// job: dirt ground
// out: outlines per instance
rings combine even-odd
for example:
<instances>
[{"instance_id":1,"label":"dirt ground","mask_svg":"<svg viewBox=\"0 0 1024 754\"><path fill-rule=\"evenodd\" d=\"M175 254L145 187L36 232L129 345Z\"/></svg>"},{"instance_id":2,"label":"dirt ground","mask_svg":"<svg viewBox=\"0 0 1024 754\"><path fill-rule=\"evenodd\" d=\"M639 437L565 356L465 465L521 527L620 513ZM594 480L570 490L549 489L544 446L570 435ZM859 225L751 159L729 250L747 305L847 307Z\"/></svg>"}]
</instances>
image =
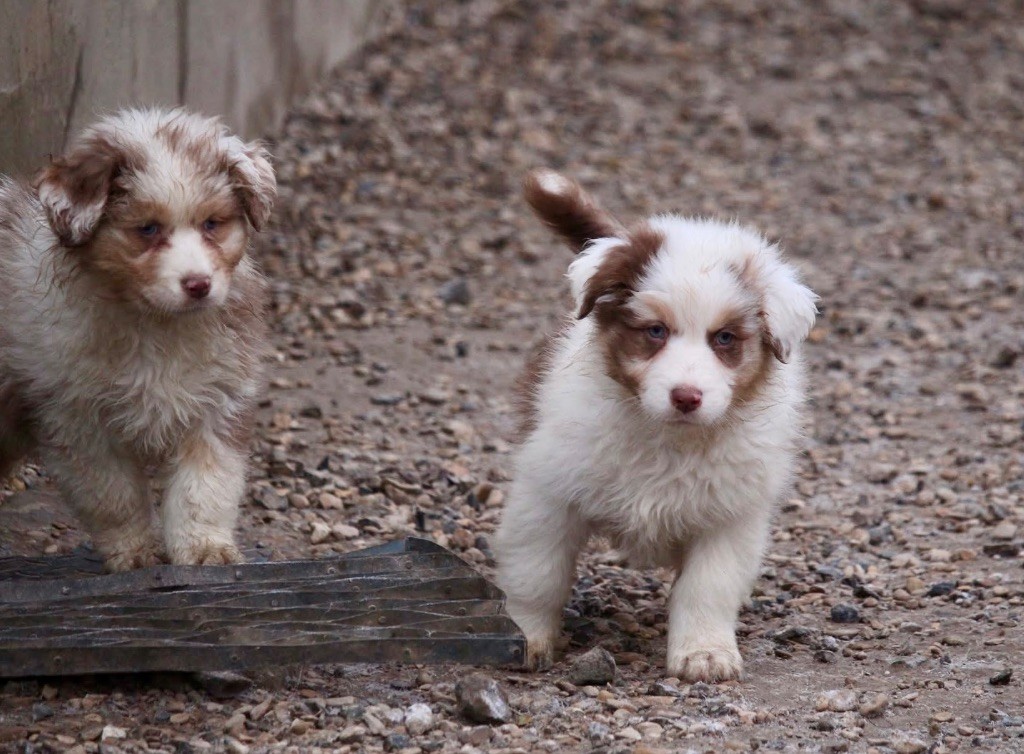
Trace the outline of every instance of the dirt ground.
<instances>
[{"instance_id":1,"label":"dirt ground","mask_svg":"<svg viewBox=\"0 0 1024 754\"><path fill-rule=\"evenodd\" d=\"M741 683L687 686L664 680L666 573L633 571L613 563L599 541L587 552L566 618L567 658L543 675L486 670L509 694L513 714L506 724L474 725L456 712L452 687L469 669L335 666L258 675L254 686L229 697L171 678L11 681L0 695L0 750L21 752L542 751L1016 752L1024 750L1024 368L1024 137L1024 12L1019 3L940 0L844 3L646 0L413 2L393 18L392 29L295 110L272 140L281 186L277 222L256 251L273 284L273 357L240 538L273 557L324 556L416 533L444 544L490 575L489 545L511 474L513 381L531 345L564 316L566 252L532 219L517 190L527 168L550 165L576 177L624 219L664 210L741 219L780 241L822 298L822 315L807 347L810 377L807 436L795 488L779 512L768 557L739 631L747 675ZM0 495L0 553L68 552L82 541L66 513L53 506L45 472L28 465ZM619 679L606 687L576 687L566 680L571 659L597 645L616 656Z\"/></svg>"}]
</instances>

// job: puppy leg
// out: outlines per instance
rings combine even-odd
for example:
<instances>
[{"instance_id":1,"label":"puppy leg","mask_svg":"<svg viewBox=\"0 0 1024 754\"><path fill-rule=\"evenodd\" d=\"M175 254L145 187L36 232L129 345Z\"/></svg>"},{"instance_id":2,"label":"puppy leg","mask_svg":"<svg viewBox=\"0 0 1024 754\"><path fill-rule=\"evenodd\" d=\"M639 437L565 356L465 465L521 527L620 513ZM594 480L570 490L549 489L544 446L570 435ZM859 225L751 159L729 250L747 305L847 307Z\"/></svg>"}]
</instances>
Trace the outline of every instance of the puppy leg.
<instances>
[{"instance_id":1,"label":"puppy leg","mask_svg":"<svg viewBox=\"0 0 1024 754\"><path fill-rule=\"evenodd\" d=\"M697 536L687 549L669 599L669 630L667 656L667 673L690 682L700 681L711 682L740 678L742 663L735 637L735 628L738 612L757 575L768 531L768 516L761 514Z\"/></svg>"},{"instance_id":2,"label":"puppy leg","mask_svg":"<svg viewBox=\"0 0 1024 754\"><path fill-rule=\"evenodd\" d=\"M575 564L580 549L587 539L587 527L572 510L561 503L549 500L538 489L514 488L497 534L495 545L498 564L497 580L507 597L506 607L509 614L524 632L528 643L527 665L534 670L547 669L553 661L554 645L561 627L562 609L568 599L575 576Z\"/></svg>"},{"instance_id":3,"label":"puppy leg","mask_svg":"<svg viewBox=\"0 0 1024 754\"><path fill-rule=\"evenodd\" d=\"M162 562L162 550L155 530L153 509L149 500L149 482L142 468L132 460L104 450L102 442L95 442L88 452L75 454L50 450L44 452L44 462L51 475L55 477L62 492L90 534L96 549L104 558L108 571L117 572L156 565Z\"/></svg>"},{"instance_id":4,"label":"puppy leg","mask_svg":"<svg viewBox=\"0 0 1024 754\"><path fill-rule=\"evenodd\" d=\"M187 565L226 564L242 562L243 558L234 543L234 531L239 505L244 493L246 469L246 458L242 452L208 433L201 433L190 439L181 450L171 469L162 506L162 515L167 551L172 563Z\"/></svg>"}]
</instances>

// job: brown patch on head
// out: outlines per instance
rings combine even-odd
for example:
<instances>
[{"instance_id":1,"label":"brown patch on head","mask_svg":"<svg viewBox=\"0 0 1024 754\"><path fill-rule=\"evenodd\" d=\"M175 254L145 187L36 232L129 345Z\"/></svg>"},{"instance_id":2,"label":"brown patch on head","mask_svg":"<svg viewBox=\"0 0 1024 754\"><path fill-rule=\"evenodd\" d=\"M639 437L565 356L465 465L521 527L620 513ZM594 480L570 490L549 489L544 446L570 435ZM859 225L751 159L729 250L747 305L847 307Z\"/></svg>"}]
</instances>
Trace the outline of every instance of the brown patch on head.
<instances>
[{"instance_id":1,"label":"brown patch on head","mask_svg":"<svg viewBox=\"0 0 1024 754\"><path fill-rule=\"evenodd\" d=\"M629 305L646 270L647 265L664 243L664 235L648 226L642 226L627 235L626 242L607 251L600 265L586 285L578 317L582 319L592 313L595 318L597 339L604 358L607 374L633 394L638 394L645 363L650 361L664 346L666 339L652 337L648 330L657 325L665 325L666 338L672 324L668 318L664 320L643 318ZM644 300L646 306L653 309L652 302Z\"/></svg>"},{"instance_id":2,"label":"brown patch on head","mask_svg":"<svg viewBox=\"0 0 1024 754\"><path fill-rule=\"evenodd\" d=\"M707 333L708 343L719 360L726 366L732 369L738 369L743 362L745 355L750 349L752 342L760 341L760 321L756 305L739 307L723 313L718 322Z\"/></svg>"},{"instance_id":3,"label":"brown patch on head","mask_svg":"<svg viewBox=\"0 0 1024 754\"><path fill-rule=\"evenodd\" d=\"M722 363L733 371L733 390L730 411L752 401L761 391L774 372L775 364L764 336L764 324L758 294L741 280L741 285L751 297L748 304L723 313L716 325L707 334L708 344ZM730 336L725 344L719 336L727 332Z\"/></svg>"},{"instance_id":4,"label":"brown patch on head","mask_svg":"<svg viewBox=\"0 0 1024 754\"><path fill-rule=\"evenodd\" d=\"M736 369L736 378L733 385L732 401L729 408L730 412L750 402L760 395L766 384L776 371L776 363L770 350L764 343L762 338L753 337L744 342L744 350L743 359Z\"/></svg>"},{"instance_id":5,"label":"brown patch on head","mask_svg":"<svg viewBox=\"0 0 1024 754\"><path fill-rule=\"evenodd\" d=\"M608 250L597 270L587 282L580 309L577 315L579 319L585 318L598 306L605 307L609 305L622 306L635 292L648 264L664 244L664 234L645 225L629 233L625 243Z\"/></svg>"},{"instance_id":6,"label":"brown patch on head","mask_svg":"<svg viewBox=\"0 0 1024 754\"><path fill-rule=\"evenodd\" d=\"M736 277L741 286L759 301L762 307L765 296L764 284L761 278L761 264L755 256L749 256L742 264L733 266L731 270ZM779 340L771 331L768 325L767 314L762 308L757 312L759 324L759 331L763 344L779 362L786 363L787 359Z\"/></svg>"},{"instance_id":7,"label":"brown patch on head","mask_svg":"<svg viewBox=\"0 0 1024 754\"><path fill-rule=\"evenodd\" d=\"M590 242L598 239L619 236L622 231L621 226L596 203L577 183L549 170L538 170L530 173L524 181L524 197L537 215L545 224L563 238L574 252L579 252Z\"/></svg>"},{"instance_id":8,"label":"brown patch on head","mask_svg":"<svg viewBox=\"0 0 1024 754\"><path fill-rule=\"evenodd\" d=\"M89 132L68 154L56 159L39 173L34 184L52 229L63 246L76 247L88 243L101 219L107 203L116 190L116 180L123 170L138 170L144 163L144 157L135 148L99 131Z\"/></svg>"},{"instance_id":9,"label":"brown patch on head","mask_svg":"<svg viewBox=\"0 0 1024 754\"><path fill-rule=\"evenodd\" d=\"M596 316L597 326L597 338L604 358L606 374L634 395L639 395L641 382L647 365L663 348L667 339L655 338L648 331L661 323L637 318L628 308L621 306L599 306ZM667 336L669 328L664 328Z\"/></svg>"},{"instance_id":10,"label":"brown patch on head","mask_svg":"<svg viewBox=\"0 0 1024 754\"><path fill-rule=\"evenodd\" d=\"M216 197L200 205L194 215L194 222L211 254L211 258L216 268L229 273L235 269L245 254L248 240L248 232L242 219L242 210L238 198L233 194Z\"/></svg>"}]
</instances>

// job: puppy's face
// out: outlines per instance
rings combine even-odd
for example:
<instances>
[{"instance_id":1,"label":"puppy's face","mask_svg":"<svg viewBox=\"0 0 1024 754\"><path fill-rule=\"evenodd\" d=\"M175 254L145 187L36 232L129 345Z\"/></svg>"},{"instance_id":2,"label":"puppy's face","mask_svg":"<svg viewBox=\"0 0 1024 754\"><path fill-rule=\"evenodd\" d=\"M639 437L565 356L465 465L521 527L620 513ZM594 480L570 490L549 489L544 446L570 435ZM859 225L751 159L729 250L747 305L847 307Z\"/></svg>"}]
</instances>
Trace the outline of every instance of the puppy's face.
<instances>
[{"instance_id":1,"label":"puppy's face","mask_svg":"<svg viewBox=\"0 0 1024 754\"><path fill-rule=\"evenodd\" d=\"M784 363L814 323L816 295L797 281L795 271L781 261L778 251L757 234L737 226L708 221L693 221L671 216L656 217L629 232L605 215L575 184L547 173L527 182L527 198L539 214L581 253L568 270L580 318L594 318L596 346L601 349L607 374L627 390L647 417L661 422L707 426L725 421L733 410L757 396L778 361Z\"/></svg>"},{"instance_id":2,"label":"puppy's face","mask_svg":"<svg viewBox=\"0 0 1024 754\"><path fill-rule=\"evenodd\" d=\"M165 315L221 306L229 297L233 272L245 255L250 228L259 229L268 218L276 188L273 172L262 147L244 144L215 121L181 112L127 111L88 130L70 152L43 171L38 182L39 195L58 239L101 284L110 296Z\"/></svg>"}]
</instances>

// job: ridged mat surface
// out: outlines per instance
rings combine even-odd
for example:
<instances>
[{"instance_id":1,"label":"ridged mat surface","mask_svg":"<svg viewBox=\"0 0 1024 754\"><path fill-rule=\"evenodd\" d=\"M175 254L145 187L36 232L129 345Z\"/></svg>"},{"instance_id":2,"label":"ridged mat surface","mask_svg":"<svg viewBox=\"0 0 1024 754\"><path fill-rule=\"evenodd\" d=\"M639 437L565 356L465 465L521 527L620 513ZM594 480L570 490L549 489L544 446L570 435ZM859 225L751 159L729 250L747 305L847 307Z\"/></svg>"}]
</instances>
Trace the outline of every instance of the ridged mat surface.
<instances>
[{"instance_id":1,"label":"ridged mat surface","mask_svg":"<svg viewBox=\"0 0 1024 754\"><path fill-rule=\"evenodd\" d=\"M381 662L433 663L450 661L480 665L520 665L526 640L504 611L501 592L453 554L427 540L412 538L332 559L259 563L210 567L161 566L122 574L104 574L98 560L88 556L0 559L0 677L123 672L233 670L281 664L310 663Z\"/></svg>"}]
</instances>

